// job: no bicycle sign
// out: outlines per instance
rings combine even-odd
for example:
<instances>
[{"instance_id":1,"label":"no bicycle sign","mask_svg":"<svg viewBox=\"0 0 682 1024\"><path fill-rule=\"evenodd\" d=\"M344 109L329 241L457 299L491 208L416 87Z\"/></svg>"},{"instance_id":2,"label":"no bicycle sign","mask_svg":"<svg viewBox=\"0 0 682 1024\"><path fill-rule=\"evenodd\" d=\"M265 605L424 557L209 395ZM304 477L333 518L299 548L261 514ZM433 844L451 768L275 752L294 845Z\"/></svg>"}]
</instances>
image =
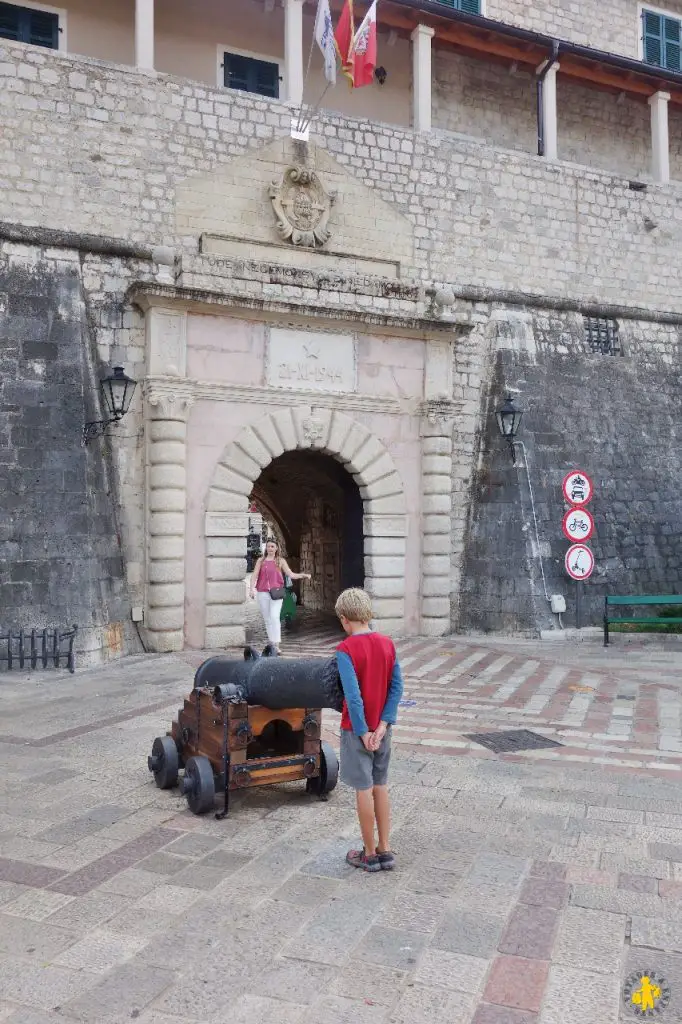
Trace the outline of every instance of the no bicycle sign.
<instances>
[{"instance_id":1,"label":"no bicycle sign","mask_svg":"<svg viewBox=\"0 0 682 1024\"><path fill-rule=\"evenodd\" d=\"M573 507L566 512L563 518L562 527L564 534L569 541L576 542L585 541L589 540L593 533L594 529L594 521L590 512L586 509L579 507Z\"/></svg>"}]
</instances>

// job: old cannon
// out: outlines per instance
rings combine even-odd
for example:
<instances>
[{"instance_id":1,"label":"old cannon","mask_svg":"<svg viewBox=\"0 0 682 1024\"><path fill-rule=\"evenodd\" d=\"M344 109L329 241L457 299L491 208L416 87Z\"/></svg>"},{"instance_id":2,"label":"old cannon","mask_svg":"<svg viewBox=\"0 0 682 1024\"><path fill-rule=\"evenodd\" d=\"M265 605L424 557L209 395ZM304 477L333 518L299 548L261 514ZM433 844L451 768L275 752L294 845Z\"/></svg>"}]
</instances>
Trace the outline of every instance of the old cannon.
<instances>
[{"instance_id":1,"label":"old cannon","mask_svg":"<svg viewBox=\"0 0 682 1024\"><path fill-rule=\"evenodd\" d=\"M246 648L243 661L219 655L208 659L196 671L193 689L172 725L170 733L154 740L148 765L158 787L166 790L177 785L183 768L182 789L190 809L198 815L214 809L216 792L224 794L224 806L217 819L228 815L230 791L305 779L307 791L323 800L337 786L338 760L332 747L322 739L322 708L342 709L343 695L335 659L288 659L260 656L251 648Z\"/></svg>"}]
</instances>

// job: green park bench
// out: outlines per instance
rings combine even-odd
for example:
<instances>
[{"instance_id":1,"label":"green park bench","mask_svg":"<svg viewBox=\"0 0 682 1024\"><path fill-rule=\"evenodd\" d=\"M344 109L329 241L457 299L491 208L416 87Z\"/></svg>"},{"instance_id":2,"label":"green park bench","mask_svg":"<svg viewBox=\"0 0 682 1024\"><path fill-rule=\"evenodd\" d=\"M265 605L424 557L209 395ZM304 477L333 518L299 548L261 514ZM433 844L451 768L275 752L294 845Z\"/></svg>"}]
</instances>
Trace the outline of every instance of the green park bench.
<instances>
[{"instance_id":1,"label":"green park bench","mask_svg":"<svg viewBox=\"0 0 682 1024\"><path fill-rule=\"evenodd\" d=\"M668 595L622 596L606 595L605 600L604 623L604 647L609 645L609 626L613 624L637 624L641 626L651 625L682 624L682 595ZM681 614L677 616L658 616L654 615L629 617L613 615L609 610L614 607L633 606L667 606L669 605L679 605Z\"/></svg>"}]
</instances>

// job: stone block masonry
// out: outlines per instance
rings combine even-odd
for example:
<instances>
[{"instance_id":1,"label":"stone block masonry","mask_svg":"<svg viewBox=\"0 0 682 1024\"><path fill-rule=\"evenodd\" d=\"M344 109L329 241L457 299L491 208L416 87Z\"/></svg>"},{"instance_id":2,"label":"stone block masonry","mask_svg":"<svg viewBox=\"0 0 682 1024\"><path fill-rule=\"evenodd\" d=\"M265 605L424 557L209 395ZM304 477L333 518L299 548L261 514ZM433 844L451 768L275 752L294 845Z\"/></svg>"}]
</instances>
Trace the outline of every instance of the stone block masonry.
<instances>
[{"instance_id":1,"label":"stone block masonry","mask_svg":"<svg viewBox=\"0 0 682 1024\"><path fill-rule=\"evenodd\" d=\"M406 216L414 229L415 255L402 269L403 275L595 301L625 302L647 309L682 310L682 286L674 264L682 228L682 214L674 185L634 193L625 178L564 164L551 165L529 154L492 150L488 145L440 131L417 136L406 130L326 114L315 123L314 142L357 179ZM260 149L290 131L290 110L284 105L234 91L213 89L159 74L143 74L81 58L70 58L8 42L0 48L0 148L1 164L0 219L127 238L145 244L169 244L196 252L198 231L176 224L176 191L181 184L185 196L193 177L204 178L245 153L258 163ZM393 251L391 225L376 224L376 242L384 258ZM349 216L340 195L334 216ZM609 146L608 139L595 139L596 148Z\"/></svg>"},{"instance_id":2,"label":"stone block masonry","mask_svg":"<svg viewBox=\"0 0 682 1024\"><path fill-rule=\"evenodd\" d=\"M422 134L325 113L315 124L307 156L337 195L330 224L344 257L399 264L399 277L387 284L343 270L326 274L268 263L267 246L279 242L266 188L292 159L291 109L274 101L4 42L0 50L0 221L78 235L117 236L118 246L43 249L10 243L2 263L0 475L2 479L0 610L12 625L79 622L99 656L117 647L133 603L145 607L145 626L158 649L177 650L188 642L183 611L195 601L197 645L235 643L242 634L244 524L233 519L268 460L282 452L275 427L266 416L254 434L225 455L206 509L188 477L196 461L188 439L201 402L217 400L213 368L189 372L176 356L186 342L171 326L193 301L210 311L248 308L254 320L293 316L295 323L379 324L389 339L450 334L451 370L436 357L422 397L368 373L362 393L325 398L307 437L297 418L286 446L313 450L339 425L374 415L374 407L422 416L414 437L391 427L386 438L402 454L406 486L365 434L325 445L356 473L364 506L364 575L388 629L404 621L405 558L420 558L408 586L419 599L421 631L438 635L452 624L479 629L531 629L551 624L537 567L542 553L551 591L569 593L562 569L560 478L577 461L596 477L597 569L588 616L594 621L603 589L672 590L679 575L680 465L674 440L682 287L677 258L682 227L678 185L630 189L623 150L614 153L616 175L542 159L453 134L468 128L447 113L453 97L447 68L441 76L436 131ZM142 393L112 441L80 449L82 420L94 418L99 368L117 364L146 385L147 415L142 417ZM523 479L500 444L490 413L506 388L516 389L527 412L523 430L535 485L542 545L535 549ZM616 306L624 355L598 356L586 347L581 312ZM240 225L249 258L203 252L201 234L233 235ZM145 296L160 308L168 359L155 364ZM189 505L207 577L187 558L180 521ZM620 115L591 111L595 151L604 151ZM174 249L161 276L144 257L157 245ZM481 97L464 112L473 126L491 104ZM266 403L266 388L252 382L237 393ZM436 312L436 296L451 292L455 305ZM576 137L574 159L584 159L586 142ZM362 443L374 463L354 462ZM238 380L224 379L222 402ZM420 527L406 528L407 507Z\"/></svg>"},{"instance_id":3,"label":"stone block masonry","mask_svg":"<svg viewBox=\"0 0 682 1024\"><path fill-rule=\"evenodd\" d=\"M566 506L561 493L561 480L570 469L581 468L592 477L596 493L589 507L595 518L595 534L590 543L596 559L595 573L584 585L584 625L601 625L604 594L678 593L682 576L682 461L678 439L680 326L626 321L619 323L620 352L609 356L589 350L581 315L547 312L517 320L516 331L509 320L498 321L496 366L488 388L480 467L474 475L465 552L459 622L465 628L551 628L558 624L544 598L538 558L542 557L549 593L565 594L569 611L563 625L575 625L575 586L564 572L564 555L569 545L560 528ZM494 405L508 389L525 411L520 437L526 446L539 526L540 546L536 543L525 470L513 466L493 418Z\"/></svg>"},{"instance_id":4,"label":"stone block masonry","mask_svg":"<svg viewBox=\"0 0 682 1024\"><path fill-rule=\"evenodd\" d=\"M100 661L134 647L129 634L130 605L126 592L124 562L115 521L111 476L100 440L83 449L81 439L84 420L101 418L93 403L96 386L79 255L68 251L48 253L7 243L0 257L0 574L0 629L79 626L76 648L78 664Z\"/></svg>"}]
</instances>

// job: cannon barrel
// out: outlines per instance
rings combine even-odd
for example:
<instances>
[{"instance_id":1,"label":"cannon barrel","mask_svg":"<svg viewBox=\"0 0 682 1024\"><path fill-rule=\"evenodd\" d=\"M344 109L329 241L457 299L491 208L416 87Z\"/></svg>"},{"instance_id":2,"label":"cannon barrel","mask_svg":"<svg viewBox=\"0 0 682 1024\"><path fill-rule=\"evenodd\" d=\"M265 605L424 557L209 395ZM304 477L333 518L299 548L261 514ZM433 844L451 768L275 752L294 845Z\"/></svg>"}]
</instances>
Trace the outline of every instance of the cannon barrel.
<instances>
[{"instance_id":1,"label":"cannon barrel","mask_svg":"<svg viewBox=\"0 0 682 1024\"><path fill-rule=\"evenodd\" d=\"M239 660L223 656L214 656L203 663L195 673L194 688L212 687L214 700L221 703L227 700L243 700L252 705L260 705L273 710L298 707L305 708L329 708L341 712L344 700L336 659L303 659L261 658L253 660Z\"/></svg>"}]
</instances>

